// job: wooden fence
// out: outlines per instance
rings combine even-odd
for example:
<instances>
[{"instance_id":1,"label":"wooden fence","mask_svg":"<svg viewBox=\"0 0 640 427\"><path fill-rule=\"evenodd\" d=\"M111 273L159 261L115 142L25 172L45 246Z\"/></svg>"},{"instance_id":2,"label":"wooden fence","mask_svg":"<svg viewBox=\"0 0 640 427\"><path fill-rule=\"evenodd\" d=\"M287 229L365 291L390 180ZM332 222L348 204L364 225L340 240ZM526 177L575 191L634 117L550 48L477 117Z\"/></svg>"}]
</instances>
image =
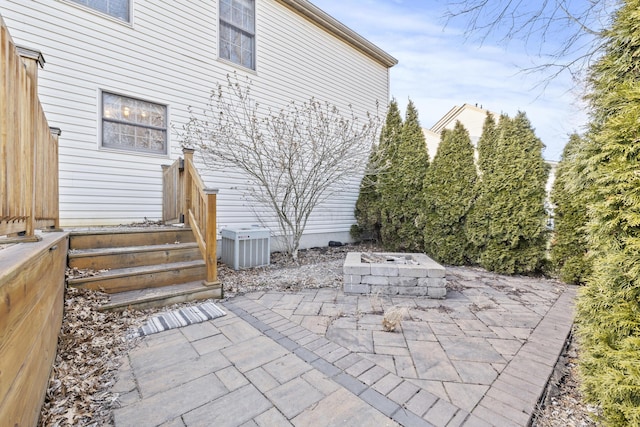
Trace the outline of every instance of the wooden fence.
<instances>
[{"instance_id":1,"label":"wooden fence","mask_svg":"<svg viewBox=\"0 0 640 427\"><path fill-rule=\"evenodd\" d=\"M163 222L167 224L178 223L184 222L183 214L184 176L184 163L183 159L179 159L170 166L166 165L162 165L163 171Z\"/></svg>"},{"instance_id":2,"label":"wooden fence","mask_svg":"<svg viewBox=\"0 0 640 427\"><path fill-rule=\"evenodd\" d=\"M207 269L205 285L210 286L220 286L217 276L217 225L216 221L217 211L217 190L206 188L194 164L193 159L194 149L183 149L184 159L178 159L170 166L163 166L163 221L169 223L183 221L185 226L192 229L201 252L205 260Z\"/></svg>"},{"instance_id":3,"label":"wooden fence","mask_svg":"<svg viewBox=\"0 0 640 427\"><path fill-rule=\"evenodd\" d=\"M21 234L28 240L34 236L35 229L40 228L58 229L59 225L58 184L58 132L50 129L37 94L37 70L44 62L39 52L23 50L23 55L20 55L0 15L0 236Z\"/></svg>"}]
</instances>

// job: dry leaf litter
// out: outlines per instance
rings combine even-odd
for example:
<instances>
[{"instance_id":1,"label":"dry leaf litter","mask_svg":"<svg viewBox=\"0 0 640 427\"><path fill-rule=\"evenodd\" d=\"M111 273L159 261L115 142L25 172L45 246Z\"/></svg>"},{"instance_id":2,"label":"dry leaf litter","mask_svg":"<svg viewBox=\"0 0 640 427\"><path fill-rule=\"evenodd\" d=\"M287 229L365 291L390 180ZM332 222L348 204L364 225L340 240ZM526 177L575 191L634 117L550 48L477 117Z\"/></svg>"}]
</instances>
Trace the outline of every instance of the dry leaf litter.
<instances>
[{"instance_id":1,"label":"dry leaf litter","mask_svg":"<svg viewBox=\"0 0 640 427\"><path fill-rule=\"evenodd\" d=\"M108 299L108 295L99 292L70 288L66 290L63 324L58 343L58 351L52 371L40 419L39 426L112 426L112 410L118 406L118 395L109 390L115 382L117 371L122 357L137 344L137 339L127 338L127 332L142 325L152 314L195 303L189 303L157 309L129 310L118 313L101 312L96 309ZM340 287L342 280L342 267L346 252L355 250L362 251L377 251L373 246L344 246L301 250L297 264L278 252L271 255L271 265L247 270L235 271L224 265L219 264L219 277L224 285L226 298L258 290L296 291L305 288ZM545 401L538 410L533 425L541 427L560 426L585 427L598 425L590 418L598 414L598 409L582 402L576 369L577 345L571 342L561 359ZM67 271L68 277L101 274L95 271L75 269ZM389 320L389 330L398 325L404 313L397 312ZM457 285L453 276L447 285L455 289Z\"/></svg>"}]
</instances>

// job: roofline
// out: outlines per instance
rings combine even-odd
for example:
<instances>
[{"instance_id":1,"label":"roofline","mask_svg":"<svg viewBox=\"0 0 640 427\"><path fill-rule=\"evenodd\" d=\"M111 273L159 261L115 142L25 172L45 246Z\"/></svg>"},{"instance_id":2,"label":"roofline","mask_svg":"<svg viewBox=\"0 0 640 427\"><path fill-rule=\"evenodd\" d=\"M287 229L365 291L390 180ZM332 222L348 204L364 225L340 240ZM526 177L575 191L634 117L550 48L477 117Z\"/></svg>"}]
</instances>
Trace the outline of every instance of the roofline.
<instances>
[{"instance_id":1,"label":"roofline","mask_svg":"<svg viewBox=\"0 0 640 427\"><path fill-rule=\"evenodd\" d=\"M340 39L388 68L392 67L398 63L398 60L383 50L355 32L307 0L276 0L280 3L290 8L339 39Z\"/></svg>"},{"instance_id":2,"label":"roofline","mask_svg":"<svg viewBox=\"0 0 640 427\"><path fill-rule=\"evenodd\" d=\"M430 128L431 132L440 133L444 127L460 114L463 110L468 109L473 109L479 112L490 113L495 116L497 115L491 111L466 103L461 106L455 106L452 108L440 119Z\"/></svg>"}]
</instances>

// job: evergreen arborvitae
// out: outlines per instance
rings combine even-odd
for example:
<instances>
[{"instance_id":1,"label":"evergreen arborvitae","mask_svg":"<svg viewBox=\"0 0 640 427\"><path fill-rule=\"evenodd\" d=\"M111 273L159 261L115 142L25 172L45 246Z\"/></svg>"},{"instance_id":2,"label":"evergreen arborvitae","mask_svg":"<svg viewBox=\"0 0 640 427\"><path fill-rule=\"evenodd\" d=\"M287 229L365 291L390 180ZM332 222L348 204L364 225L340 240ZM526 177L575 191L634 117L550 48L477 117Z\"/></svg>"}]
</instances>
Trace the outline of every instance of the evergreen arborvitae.
<instances>
[{"instance_id":1,"label":"evergreen arborvitae","mask_svg":"<svg viewBox=\"0 0 640 427\"><path fill-rule=\"evenodd\" d=\"M395 173L397 166L396 153L401 142L402 134L402 118L396 100L392 99L387 110L387 117L380 133L380 141L377 154L379 171L376 181L377 204L376 209L376 215L379 215L380 223L379 234L382 245L387 247L387 242L392 239L398 227L395 209L399 203L395 191L397 185Z\"/></svg>"},{"instance_id":2,"label":"evergreen arborvitae","mask_svg":"<svg viewBox=\"0 0 640 427\"><path fill-rule=\"evenodd\" d=\"M418 119L418 114L414 104L410 101L408 105L405 118L400 135L399 144L389 152L390 157L389 166L382 179L381 192L383 210L381 236L383 245L387 250L402 251L420 251L422 247L422 234L417 225L417 220L422 208L422 188L429 163L425 138Z\"/></svg>"},{"instance_id":3,"label":"evergreen arborvitae","mask_svg":"<svg viewBox=\"0 0 640 427\"><path fill-rule=\"evenodd\" d=\"M615 14L611 28L604 33L604 54L590 70L592 120L591 129L587 136L595 149L589 160L591 179L587 228L593 263L593 272L579 296L577 308L577 321L581 347L580 367L586 399L601 405L607 424L614 426L640 426L640 92L639 67L640 37L640 0L625 0Z\"/></svg>"},{"instance_id":4,"label":"evergreen arborvitae","mask_svg":"<svg viewBox=\"0 0 640 427\"><path fill-rule=\"evenodd\" d=\"M509 274L537 272L542 268L546 250L546 227L547 215L545 207L546 192L545 188L548 175L548 167L542 157L543 144L536 136L525 114L521 112L515 118L501 117L498 127L498 136L496 150L492 150L493 159L487 159L493 170L483 171L477 193L469 228L469 236L479 252L479 264L488 270Z\"/></svg>"},{"instance_id":5,"label":"evergreen arborvitae","mask_svg":"<svg viewBox=\"0 0 640 427\"><path fill-rule=\"evenodd\" d=\"M481 174L492 170L490 164L495 155L494 153L499 133L498 127L492 114L488 112L483 125L482 133L477 145L478 157L478 168Z\"/></svg>"},{"instance_id":6,"label":"evergreen arborvitae","mask_svg":"<svg viewBox=\"0 0 640 427\"><path fill-rule=\"evenodd\" d=\"M425 200L423 220L425 252L438 261L446 264L457 265L470 264L470 244L466 235L466 218L472 203L477 174L474 162L474 151L468 132L460 122L456 122L454 130L445 130L441 136L441 141L434 159L428 170L424 187L424 196Z\"/></svg>"},{"instance_id":7,"label":"evergreen arborvitae","mask_svg":"<svg viewBox=\"0 0 640 427\"><path fill-rule=\"evenodd\" d=\"M378 162L377 160L379 156L378 145L374 144L372 147L369 159L369 164L360 184L359 193L356 203L354 213L357 223L352 226L350 234L355 240L369 240L380 241L380 236L381 219L380 210L380 197L377 188L377 184L378 180L377 173L373 170Z\"/></svg>"},{"instance_id":8,"label":"evergreen arborvitae","mask_svg":"<svg viewBox=\"0 0 640 427\"><path fill-rule=\"evenodd\" d=\"M491 194L500 176L500 169L496 169L491 165L499 161L498 156L499 152L497 148L500 136L504 131L505 127L511 123L511 119L505 114L501 115L497 124L492 114L488 113L483 126L483 131L477 146L478 154L478 173L479 177L476 181L473 198L473 203L467 216L466 229L467 238L470 244L471 256L471 264L478 264L480 256L490 239L490 232L492 225L492 219L489 213L492 201Z\"/></svg>"},{"instance_id":9,"label":"evergreen arborvitae","mask_svg":"<svg viewBox=\"0 0 640 427\"><path fill-rule=\"evenodd\" d=\"M564 149L561 161L557 166L555 179L552 190L551 199L554 206L554 229L550 253L552 266L563 282L574 284L583 284L591 271L590 262L587 256L587 240L585 227L587 219L587 210L584 198L585 190L584 185L580 185L581 176L573 176L580 153L584 151L584 143L578 134L572 134Z\"/></svg>"}]
</instances>

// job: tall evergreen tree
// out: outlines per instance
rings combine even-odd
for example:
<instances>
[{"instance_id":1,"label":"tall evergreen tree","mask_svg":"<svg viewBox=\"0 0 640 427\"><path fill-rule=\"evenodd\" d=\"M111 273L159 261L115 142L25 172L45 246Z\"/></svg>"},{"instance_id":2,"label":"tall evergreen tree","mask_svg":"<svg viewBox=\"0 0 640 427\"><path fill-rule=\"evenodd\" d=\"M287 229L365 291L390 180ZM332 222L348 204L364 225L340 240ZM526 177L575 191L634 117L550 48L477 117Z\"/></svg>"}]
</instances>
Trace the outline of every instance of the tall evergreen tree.
<instances>
[{"instance_id":1,"label":"tall evergreen tree","mask_svg":"<svg viewBox=\"0 0 640 427\"><path fill-rule=\"evenodd\" d=\"M576 164L579 160L579 154L584 151L584 141L578 134L572 134L564 149L561 161L557 166L555 179L551 194L551 198L554 205L554 229L550 252L552 266L562 280L567 283L578 284L583 284L591 271L590 262L587 256L587 238L586 234L587 210L584 198L585 186L580 184L582 177L572 175L576 170Z\"/></svg>"},{"instance_id":2,"label":"tall evergreen tree","mask_svg":"<svg viewBox=\"0 0 640 427\"><path fill-rule=\"evenodd\" d=\"M478 173L479 177L476 181L473 198L474 202L467 216L466 231L470 246L469 258L472 264L479 263L480 254L489 240L489 234L491 218L483 213L488 207L490 200L486 197L480 197L481 194L489 194L492 190L486 186L494 182L492 174L496 172L493 164L498 161L498 143L505 127L511 122L507 114L501 114L497 124L492 113L487 113L487 117L485 118L477 148L478 162Z\"/></svg>"},{"instance_id":3,"label":"tall evergreen tree","mask_svg":"<svg viewBox=\"0 0 640 427\"><path fill-rule=\"evenodd\" d=\"M357 223L352 226L350 233L352 237L357 240L369 240L380 241L381 217L380 211L381 207L380 195L378 189L378 173L377 169L380 159L381 154L378 144L372 144L371 153L369 159L369 163L360 184L358 197L355 207L354 214Z\"/></svg>"},{"instance_id":4,"label":"tall evergreen tree","mask_svg":"<svg viewBox=\"0 0 640 427\"><path fill-rule=\"evenodd\" d=\"M417 219L422 207L422 188L429 163L426 142L418 117L418 113L413 102L409 101L404 121L400 135L400 141L395 150L389 150L390 159L389 166L382 180L381 188L383 221L381 231L382 243L385 248L396 251L417 251L422 249L422 234L417 225Z\"/></svg>"},{"instance_id":5,"label":"tall evergreen tree","mask_svg":"<svg viewBox=\"0 0 640 427\"><path fill-rule=\"evenodd\" d=\"M470 244L466 235L466 223L467 215L472 204L475 185L477 178L476 167L474 163L474 151L468 132L460 122L456 122L454 130L444 130L435 158L430 166L425 180L424 191L425 202L423 215L425 252L441 263L456 265L470 264Z\"/></svg>"},{"instance_id":6,"label":"tall evergreen tree","mask_svg":"<svg viewBox=\"0 0 640 427\"><path fill-rule=\"evenodd\" d=\"M385 122L381 130L379 144L373 146L368 167L371 173L364 176L361 182L359 195L355 207L356 226L352 227L352 237L357 238L363 238L381 241L381 232L383 221L383 212L384 208L382 199L385 187L389 187L393 182L390 175L395 154L401 141L402 125L402 119L396 100L392 99L388 107Z\"/></svg>"},{"instance_id":7,"label":"tall evergreen tree","mask_svg":"<svg viewBox=\"0 0 640 427\"><path fill-rule=\"evenodd\" d=\"M590 70L591 93L589 99L592 108L591 127L587 137L595 148L589 160L589 172L593 183L590 187L587 230L590 248L593 254L593 272L579 296L577 315L578 332L583 350L580 365L586 399L601 404L608 425L621 426L640 425L640 168L640 84L639 75L640 29L640 0L625 0L614 15L611 28L604 35L605 52Z\"/></svg>"},{"instance_id":8,"label":"tall evergreen tree","mask_svg":"<svg viewBox=\"0 0 640 427\"><path fill-rule=\"evenodd\" d=\"M492 225L492 217L488 214L492 201L492 193L500 178L501 171L500 167L501 161L499 157L501 153L497 148L505 128L511 124L511 119L505 114L501 114L497 124L492 114L488 113L483 126L483 131L477 146L478 154L478 171L479 177L476 181L476 185L474 190L473 203L467 216L466 227L467 238L470 243L470 259L473 264L478 264L480 255L485 249L487 244L490 240L490 232Z\"/></svg>"},{"instance_id":9,"label":"tall evergreen tree","mask_svg":"<svg viewBox=\"0 0 640 427\"><path fill-rule=\"evenodd\" d=\"M479 249L479 264L489 270L507 274L535 272L541 270L546 253L546 225L547 215L545 207L546 192L545 188L548 175L548 167L542 157L543 144L536 136L525 114L521 111L514 119L501 118L499 125L499 137L491 164L494 170L482 176L482 181L477 195L478 199L474 209L474 220L470 227L475 227L470 233Z\"/></svg>"},{"instance_id":10,"label":"tall evergreen tree","mask_svg":"<svg viewBox=\"0 0 640 427\"><path fill-rule=\"evenodd\" d=\"M492 114L488 112L483 125L482 133L477 145L478 161L478 168L481 174L492 170L490 163L495 156L494 154L497 143L499 132L498 126Z\"/></svg>"}]
</instances>

